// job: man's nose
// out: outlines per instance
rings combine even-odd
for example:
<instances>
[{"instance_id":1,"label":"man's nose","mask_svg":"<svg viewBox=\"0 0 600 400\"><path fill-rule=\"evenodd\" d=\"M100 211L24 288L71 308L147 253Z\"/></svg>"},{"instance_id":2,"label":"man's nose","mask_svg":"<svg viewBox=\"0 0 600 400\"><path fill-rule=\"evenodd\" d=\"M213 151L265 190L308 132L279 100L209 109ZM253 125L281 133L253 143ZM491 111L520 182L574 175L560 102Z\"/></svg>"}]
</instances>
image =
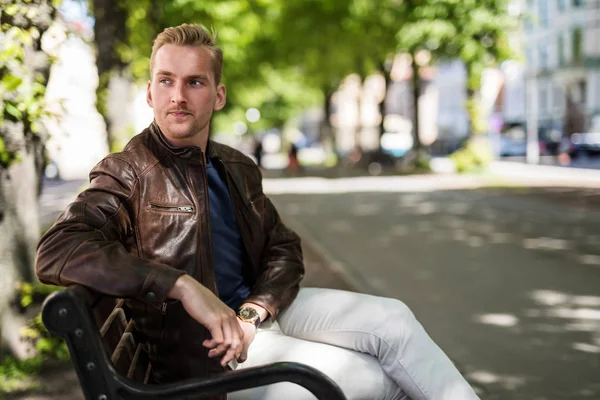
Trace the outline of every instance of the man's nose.
<instances>
[{"instance_id":1,"label":"man's nose","mask_svg":"<svg viewBox=\"0 0 600 400\"><path fill-rule=\"evenodd\" d=\"M182 83L176 83L173 88L171 99L171 101L177 104L184 103L186 102L185 89L185 85Z\"/></svg>"}]
</instances>

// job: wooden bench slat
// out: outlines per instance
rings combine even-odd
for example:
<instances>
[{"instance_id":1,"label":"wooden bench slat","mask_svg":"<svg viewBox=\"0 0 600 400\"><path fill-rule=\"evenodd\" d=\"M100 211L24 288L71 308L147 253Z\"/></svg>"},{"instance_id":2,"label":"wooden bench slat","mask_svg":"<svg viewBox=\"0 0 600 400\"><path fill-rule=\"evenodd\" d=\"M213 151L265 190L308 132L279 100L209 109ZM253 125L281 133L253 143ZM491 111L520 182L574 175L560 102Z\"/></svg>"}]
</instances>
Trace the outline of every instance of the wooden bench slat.
<instances>
[{"instance_id":1,"label":"wooden bench slat","mask_svg":"<svg viewBox=\"0 0 600 400\"><path fill-rule=\"evenodd\" d=\"M125 332L122 336L112 355L111 360L114 365L116 370L121 374L125 376L127 375L135 356L137 346L133 334L130 332Z\"/></svg>"},{"instance_id":2,"label":"wooden bench slat","mask_svg":"<svg viewBox=\"0 0 600 400\"><path fill-rule=\"evenodd\" d=\"M114 352L127 328L128 323L126 317L124 310L120 307L115 307L104 323L100 330L100 334L103 340L107 354L111 357Z\"/></svg>"},{"instance_id":3,"label":"wooden bench slat","mask_svg":"<svg viewBox=\"0 0 600 400\"><path fill-rule=\"evenodd\" d=\"M128 378L133 380L139 382L147 383L149 376L149 369L150 363L148 355L145 349L145 347L142 343L138 343L136 351L127 374Z\"/></svg>"}]
</instances>

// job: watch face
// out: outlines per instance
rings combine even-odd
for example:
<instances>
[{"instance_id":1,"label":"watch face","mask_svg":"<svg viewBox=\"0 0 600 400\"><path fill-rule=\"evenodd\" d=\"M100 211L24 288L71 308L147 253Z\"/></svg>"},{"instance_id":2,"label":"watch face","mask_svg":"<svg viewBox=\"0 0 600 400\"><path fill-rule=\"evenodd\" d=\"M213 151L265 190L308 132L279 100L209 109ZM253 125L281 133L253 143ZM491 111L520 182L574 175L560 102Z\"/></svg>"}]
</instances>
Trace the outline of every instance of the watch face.
<instances>
[{"instance_id":1,"label":"watch face","mask_svg":"<svg viewBox=\"0 0 600 400\"><path fill-rule=\"evenodd\" d=\"M244 319L249 319L253 318L258 315L258 314L255 309L254 309L250 307L245 307L240 310L240 317L242 317Z\"/></svg>"}]
</instances>

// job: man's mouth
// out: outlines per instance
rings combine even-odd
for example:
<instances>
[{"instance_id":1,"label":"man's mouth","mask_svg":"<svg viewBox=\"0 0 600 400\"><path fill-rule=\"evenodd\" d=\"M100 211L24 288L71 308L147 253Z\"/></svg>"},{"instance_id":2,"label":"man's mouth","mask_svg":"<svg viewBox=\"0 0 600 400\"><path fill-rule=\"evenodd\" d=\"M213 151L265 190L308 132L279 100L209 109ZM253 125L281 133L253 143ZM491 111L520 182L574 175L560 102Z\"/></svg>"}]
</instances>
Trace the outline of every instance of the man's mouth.
<instances>
[{"instance_id":1,"label":"man's mouth","mask_svg":"<svg viewBox=\"0 0 600 400\"><path fill-rule=\"evenodd\" d=\"M168 113L176 117L181 118L179 117L184 117L191 114L189 112L181 111L172 111Z\"/></svg>"}]
</instances>

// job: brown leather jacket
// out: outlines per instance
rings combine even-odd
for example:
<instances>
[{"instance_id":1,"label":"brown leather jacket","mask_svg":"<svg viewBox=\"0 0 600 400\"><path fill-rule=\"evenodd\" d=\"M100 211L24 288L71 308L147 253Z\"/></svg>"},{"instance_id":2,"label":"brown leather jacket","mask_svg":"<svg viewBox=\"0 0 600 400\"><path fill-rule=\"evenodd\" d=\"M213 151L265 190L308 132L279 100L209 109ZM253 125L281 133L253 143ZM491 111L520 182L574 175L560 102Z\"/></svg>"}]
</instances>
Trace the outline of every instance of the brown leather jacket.
<instances>
[{"instance_id":1,"label":"brown leather jacket","mask_svg":"<svg viewBox=\"0 0 600 400\"><path fill-rule=\"evenodd\" d=\"M157 125L153 124L131 140L122 152L109 155L90 172L90 186L71 203L41 240L37 251L36 272L42 282L58 285L80 284L104 294L128 298L136 326L147 338L156 381L165 382L196 376L203 376L222 370L216 360L209 359L202 343L208 334L205 328L187 315L180 302L167 299L167 294L180 276L186 272L217 294L212 257L209 221L207 181L203 154L198 147L173 148L165 140ZM265 307L273 319L295 299L304 270L299 236L283 225L275 208L262 191L261 174L256 165L240 152L221 144L209 142L208 156L228 185L247 257L247 277L252 293L246 301Z\"/></svg>"}]
</instances>

